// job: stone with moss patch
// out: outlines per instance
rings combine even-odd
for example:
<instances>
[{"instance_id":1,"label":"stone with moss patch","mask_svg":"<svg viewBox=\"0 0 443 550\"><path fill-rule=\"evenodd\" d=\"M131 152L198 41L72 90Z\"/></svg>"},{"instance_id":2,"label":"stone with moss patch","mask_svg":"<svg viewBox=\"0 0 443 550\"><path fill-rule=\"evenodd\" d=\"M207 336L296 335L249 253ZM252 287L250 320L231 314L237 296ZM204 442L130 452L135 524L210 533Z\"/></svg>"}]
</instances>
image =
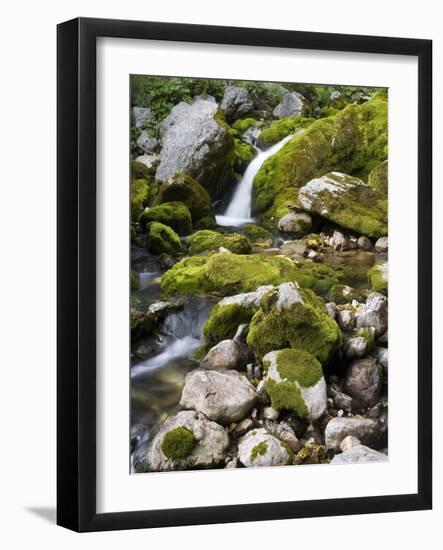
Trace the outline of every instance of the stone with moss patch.
<instances>
[{"instance_id":1,"label":"stone with moss patch","mask_svg":"<svg viewBox=\"0 0 443 550\"><path fill-rule=\"evenodd\" d=\"M177 173L161 185L156 198L154 202L154 206L169 202L179 202L184 204L188 209L191 215L193 225L203 218L209 218L214 219L211 203L211 199L209 194L201 184L190 176L181 173Z\"/></svg>"},{"instance_id":2,"label":"stone with moss patch","mask_svg":"<svg viewBox=\"0 0 443 550\"><path fill-rule=\"evenodd\" d=\"M287 410L292 411L302 418L306 418L312 421L317 419L325 413L327 403L326 386L321 365L310 353L297 349L284 349L270 352L264 356L263 361L265 368L265 389L271 399L272 407L277 410Z\"/></svg>"},{"instance_id":3,"label":"stone with moss patch","mask_svg":"<svg viewBox=\"0 0 443 550\"><path fill-rule=\"evenodd\" d=\"M254 118L250 117L241 119L236 120L232 125L232 128L237 131L241 133L245 132L247 130L251 127L257 125L258 121Z\"/></svg>"},{"instance_id":4,"label":"stone with moss patch","mask_svg":"<svg viewBox=\"0 0 443 550\"><path fill-rule=\"evenodd\" d=\"M206 230L202 230L195 233L188 238L189 250L190 254L198 254L218 251L220 247L222 247L236 254L249 254L251 251L251 244L248 238L242 235L235 233L227 234L223 234L216 231Z\"/></svg>"},{"instance_id":5,"label":"stone with moss patch","mask_svg":"<svg viewBox=\"0 0 443 550\"><path fill-rule=\"evenodd\" d=\"M158 222L150 222L147 227L146 232L146 248L153 254L171 254L173 255L182 251L183 247L179 237L171 227Z\"/></svg>"},{"instance_id":6,"label":"stone with moss patch","mask_svg":"<svg viewBox=\"0 0 443 550\"><path fill-rule=\"evenodd\" d=\"M285 443L263 428L248 431L240 440L238 450L238 457L243 466L250 467L275 466L290 464L292 460L293 454L291 450Z\"/></svg>"},{"instance_id":7,"label":"stone with moss patch","mask_svg":"<svg viewBox=\"0 0 443 550\"><path fill-rule=\"evenodd\" d=\"M377 292L380 292L387 295L388 289L388 262L382 262L374 265L368 272L368 278L371 289Z\"/></svg>"},{"instance_id":8,"label":"stone with moss patch","mask_svg":"<svg viewBox=\"0 0 443 550\"><path fill-rule=\"evenodd\" d=\"M139 222L142 228L145 229L149 222L158 222L170 227L179 235L186 235L192 232L192 222L191 215L188 208L182 202L165 202L163 204L146 209L142 213L139 218Z\"/></svg>"},{"instance_id":9,"label":"stone with moss patch","mask_svg":"<svg viewBox=\"0 0 443 550\"><path fill-rule=\"evenodd\" d=\"M247 342L252 348L257 357L262 357L271 351L287 348L301 349L310 353L324 365L341 346L341 333L337 324L329 315L322 299L308 289L303 289L294 283L284 283L279 286L277 295L266 305L257 311L251 321Z\"/></svg>"},{"instance_id":10,"label":"stone with moss patch","mask_svg":"<svg viewBox=\"0 0 443 550\"><path fill-rule=\"evenodd\" d=\"M171 460L180 459L185 459L190 455L196 444L196 440L194 434L188 427L180 426L165 433L162 440L161 446L161 450L164 455Z\"/></svg>"}]
</instances>

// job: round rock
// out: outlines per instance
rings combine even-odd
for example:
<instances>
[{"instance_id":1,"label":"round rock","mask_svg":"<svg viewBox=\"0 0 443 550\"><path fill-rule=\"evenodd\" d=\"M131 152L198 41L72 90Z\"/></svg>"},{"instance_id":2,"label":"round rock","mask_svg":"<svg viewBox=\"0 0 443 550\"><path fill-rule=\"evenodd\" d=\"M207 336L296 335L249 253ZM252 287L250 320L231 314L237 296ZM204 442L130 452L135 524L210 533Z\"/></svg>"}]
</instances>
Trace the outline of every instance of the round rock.
<instances>
[{"instance_id":1,"label":"round rock","mask_svg":"<svg viewBox=\"0 0 443 550\"><path fill-rule=\"evenodd\" d=\"M286 465L290 461L291 455L284 444L278 439L266 431L267 430L262 428L248 432L240 441L238 449L238 457L241 463L246 467L269 466L277 466Z\"/></svg>"}]
</instances>

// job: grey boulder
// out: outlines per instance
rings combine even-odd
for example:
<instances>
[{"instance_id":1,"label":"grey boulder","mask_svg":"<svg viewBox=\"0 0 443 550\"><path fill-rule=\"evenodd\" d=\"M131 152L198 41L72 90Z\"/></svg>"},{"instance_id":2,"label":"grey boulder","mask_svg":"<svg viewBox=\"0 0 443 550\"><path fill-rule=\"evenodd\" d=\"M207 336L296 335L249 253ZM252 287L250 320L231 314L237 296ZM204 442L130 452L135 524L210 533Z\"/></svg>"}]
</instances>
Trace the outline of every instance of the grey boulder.
<instances>
[{"instance_id":1,"label":"grey boulder","mask_svg":"<svg viewBox=\"0 0 443 550\"><path fill-rule=\"evenodd\" d=\"M305 213L291 213L286 214L279 220L278 225L278 229L283 233L292 233L305 234L309 232L312 226L312 219L310 215Z\"/></svg>"},{"instance_id":2,"label":"grey boulder","mask_svg":"<svg viewBox=\"0 0 443 550\"><path fill-rule=\"evenodd\" d=\"M153 137L149 137L149 135L143 130L137 140L137 146L145 153L154 153L157 149L159 144L157 139Z\"/></svg>"},{"instance_id":3,"label":"grey boulder","mask_svg":"<svg viewBox=\"0 0 443 550\"><path fill-rule=\"evenodd\" d=\"M366 358L357 360L352 362L348 369L344 384L344 391L354 399L359 404L361 408L367 408L373 406L378 400L380 396L383 381L381 372L381 368L372 356Z\"/></svg>"},{"instance_id":4,"label":"grey boulder","mask_svg":"<svg viewBox=\"0 0 443 550\"><path fill-rule=\"evenodd\" d=\"M241 463L247 467L274 466L279 466L287 464L290 459L290 453L285 446L279 439L272 435L264 428L249 431L240 441L238 449L238 457Z\"/></svg>"},{"instance_id":5,"label":"grey boulder","mask_svg":"<svg viewBox=\"0 0 443 550\"><path fill-rule=\"evenodd\" d=\"M352 447L348 449L342 453L337 455L331 460L331 464L336 464L366 463L383 462L388 462L388 456L383 453L379 452L368 447L364 445L358 445Z\"/></svg>"},{"instance_id":6,"label":"grey boulder","mask_svg":"<svg viewBox=\"0 0 443 550\"><path fill-rule=\"evenodd\" d=\"M344 438L351 435L360 440L363 444L373 446L378 443L383 434L383 429L378 421L372 419L360 417L334 417L327 425L325 431L325 442L328 449L340 450L340 445Z\"/></svg>"},{"instance_id":7,"label":"grey boulder","mask_svg":"<svg viewBox=\"0 0 443 550\"><path fill-rule=\"evenodd\" d=\"M376 337L384 333L388 325L388 305L386 296L377 292L372 292L367 298L366 302L356 313L356 324L357 328L373 327L375 330Z\"/></svg>"},{"instance_id":8,"label":"grey boulder","mask_svg":"<svg viewBox=\"0 0 443 550\"><path fill-rule=\"evenodd\" d=\"M224 112L227 118L230 120L238 119L247 114L253 110L253 104L250 99L248 91L244 88L233 86L227 86L225 89L223 98L220 107Z\"/></svg>"},{"instance_id":9,"label":"grey boulder","mask_svg":"<svg viewBox=\"0 0 443 550\"><path fill-rule=\"evenodd\" d=\"M292 116L299 116L303 114L304 110L304 97L300 94L296 92L287 92L283 97L281 101L275 108L273 111L273 115L278 118L282 118Z\"/></svg>"},{"instance_id":10,"label":"grey boulder","mask_svg":"<svg viewBox=\"0 0 443 550\"><path fill-rule=\"evenodd\" d=\"M234 338L230 340L223 340L209 350L209 351L202 361L201 366L212 369L241 369L254 359L252 352L248 346L242 341L242 335L244 331L245 325L240 325Z\"/></svg>"},{"instance_id":11,"label":"grey boulder","mask_svg":"<svg viewBox=\"0 0 443 550\"><path fill-rule=\"evenodd\" d=\"M135 123L136 128L142 128L140 129L146 128L155 121L155 116L150 108L135 106L133 108L133 112Z\"/></svg>"}]
</instances>

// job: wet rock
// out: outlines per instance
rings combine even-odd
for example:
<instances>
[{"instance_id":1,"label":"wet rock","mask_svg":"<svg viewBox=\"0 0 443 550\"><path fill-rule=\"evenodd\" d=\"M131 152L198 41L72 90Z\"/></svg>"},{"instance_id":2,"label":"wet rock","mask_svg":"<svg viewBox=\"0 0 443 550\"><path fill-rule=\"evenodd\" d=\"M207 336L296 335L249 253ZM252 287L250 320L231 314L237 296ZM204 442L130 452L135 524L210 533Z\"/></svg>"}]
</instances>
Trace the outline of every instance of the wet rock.
<instances>
[{"instance_id":1,"label":"wet rock","mask_svg":"<svg viewBox=\"0 0 443 550\"><path fill-rule=\"evenodd\" d=\"M231 155L234 145L232 137L225 126L218 124L216 120L217 104L210 101L198 100L191 105L183 102L176 105L162 122L160 131L162 144L160 155L160 162L155 177L159 181L165 181L177 173L183 173L193 177L204 186L213 198L218 197L225 189L232 176L232 162Z\"/></svg>"},{"instance_id":2,"label":"wet rock","mask_svg":"<svg viewBox=\"0 0 443 550\"><path fill-rule=\"evenodd\" d=\"M373 352L373 354L378 363L382 365L386 373L388 370L388 360L389 356L388 349L387 349L383 347L376 347Z\"/></svg>"},{"instance_id":3,"label":"wet rock","mask_svg":"<svg viewBox=\"0 0 443 550\"><path fill-rule=\"evenodd\" d=\"M241 463L247 467L270 466L279 466L287 464L291 458L291 454L281 441L266 431L266 429L260 428L249 432L240 440L238 451L238 457Z\"/></svg>"},{"instance_id":4,"label":"wet rock","mask_svg":"<svg viewBox=\"0 0 443 550\"><path fill-rule=\"evenodd\" d=\"M297 234L305 234L309 232L312 226L312 219L310 215L305 213L291 213L286 214L279 220L278 224L278 228L282 233Z\"/></svg>"},{"instance_id":5,"label":"wet rock","mask_svg":"<svg viewBox=\"0 0 443 550\"><path fill-rule=\"evenodd\" d=\"M273 111L274 116L278 118L282 118L292 116L299 116L303 114L304 108L304 97L300 94L296 92L287 92L283 97L281 101L275 108Z\"/></svg>"},{"instance_id":6,"label":"wet rock","mask_svg":"<svg viewBox=\"0 0 443 550\"><path fill-rule=\"evenodd\" d=\"M353 447L355 447L361 445L361 443L359 439L353 436L346 436L342 441L340 445L340 448L342 452L344 452Z\"/></svg>"},{"instance_id":7,"label":"wet rock","mask_svg":"<svg viewBox=\"0 0 443 550\"><path fill-rule=\"evenodd\" d=\"M373 327L376 335L380 335L387 329L388 319L388 311L387 298L383 295L374 291L368 297L365 304L356 312L356 325L358 328Z\"/></svg>"},{"instance_id":8,"label":"wet rock","mask_svg":"<svg viewBox=\"0 0 443 550\"><path fill-rule=\"evenodd\" d=\"M343 410L349 413L353 412L356 409L354 401L352 397L340 391L336 391L330 387L330 390L335 407L339 410Z\"/></svg>"},{"instance_id":9,"label":"wet rock","mask_svg":"<svg viewBox=\"0 0 443 550\"><path fill-rule=\"evenodd\" d=\"M329 302L325 304L326 309L328 313L332 319L335 319L337 312L337 307L335 303L333 302Z\"/></svg>"},{"instance_id":10,"label":"wet rock","mask_svg":"<svg viewBox=\"0 0 443 550\"><path fill-rule=\"evenodd\" d=\"M209 468L218 466L224 461L229 443L229 439L223 427L209 420L203 415L193 411L183 411L166 419L149 447L147 455L147 463L150 470L154 471L181 470L193 468ZM167 441L173 445L166 445L164 439L167 435ZM166 455L176 456L181 458L171 458ZM170 448L177 450L172 454ZM187 437L183 437L185 433Z\"/></svg>"},{"instance_id":11,"label":"wet rock","mask_svg":"<svg viewBox=\"0 0 443 550\"><path fill-rule=\"evenodd\" d=\"M332 236L329 240L329 244L334 250L338 251L342 251L346 250L349 246L349 242L347 238L346 238L344 234L337 230L335 230Z\"/></svg>"},{"instance_id":12,"label":"wet rock","mask_svg":"<svg viewBox=\"0 0 443 550\"><path fill-rule=\"evenodd\" d=\"M361 358L366 356L370 351L372 346L373 338L372 339L366 336L360 335L356 333L350 336L345 335L343 343L343 351L345 356L350 359ZM365 330L369 330L369 328Z\"/></svg>"},{"instance_id":13,"label":"wet rock","mask_svg":"<svg viewBox=\"0 0 443 550\"><path fill-rule=\"evenodd\" d=\"M387 294L388 290L388 262L377 262L368 272L368 279L372 290L382 293Z\"/></svg>"},{"instance_id":14,"label":"wet rock","mask_svg":"<svg viewBox=\"0 0 443 550\"><path fill-rule=\"evenodd\" d=\"M344 385L344 391L356 400L362 408L366 408L370 407L376 403L380 395L382 386L382 378L380 368L373 357L369 357L364 359L360 359L352 362L348 369Z\"/></svg>"},{"instance_id":15,"label":"wet rock","mask_svg":"<svg viewBox=\"0 0 443 550\"><path fill-rule=\"evenodd\" d=\"M388 251L388 237L385 236L378 239L375 244L375 250L380 253L383 253Z\"/></svg>"},{"instance_id":16,"label":"wet rock","mask_svg":"<svg viewBox=\"0 0 443 550\"><path fill-rule=\"evenodd\" d=\"M341 309L337 311L336 320L341 329L346 331L350 331L354 327L355 321L355 314L352 310L348 309Z\"/></svg>"},{"instance_id":17,"label":"wet rock","mask_svg":"<svg viewBox=\"0 0 443 550\"><path fill-rule=\"evenodd\" d=\"M225 89L223 98L220 107L224 112L228 120L234 120L243 116L251 112L253 108L253 104L249 97L249 93L246 89L235 86L227 86Z\"/></svg>"},{"instance_id":18,"label":"wet rock","mask_svg":"<svg viewBox=\"0 0 443 550\"><path fill-rule=\"evenodd\" d=\"M290 431L282 431L280 434L280 439L289 446L291 450L295 453L299 451L301 447L301 443L294 433Z\"/></svg>"},{"instance_id":19,"label":"wet rock","mask_svg":"<svg viewBox=\"0 0 443 550\"><path fill-rule=\"evenodd\" d=\"M358 249L366 251L370 251L374 248L373 247L371 240L367 237L363 235L358 238L357 243Z\"/></svg>"},{"instance_id":20,"label":"wet rock","mask_svg":"<svg viewBox=\"0 0 443 550\"><path fill-rule=\"evenodd\" d=\"M294 240L286 242L281 246L280 251L282 255L294 257L300 257L300 258L304 257L308 249L306 243L302 240Z\"/></svg>"},{"instance_id":21,"label":"wet rock","mask_svg":"<svg viewBox=\"0 0 443 550\"><path fill-rule=\"evenodd\" d=\"M133 106L133 112L135 123L136 128L146 128L150 125L155 122L155 116L151 109L145 107Z\"/></svg>"},{"instance_id":22,"label":"wet rock","mask_svg":"<svg viewBox=\"0 0 443 550\"><path fill-rule=\"evenodd\" d=\"M379 442L383 434L382 426L376 420L359 417L342 417L333 418L327 425L325 431L325 441L327 448L339 450L341 443L345 437L351 435L359 439L363 444L373 446Z\"/></svg>"},{"instance_id":23,"label":"wet rock","mask_svg":"<svg viewBox=\"0 0 443 550\"><path fill-rule=\"evenodd\" d=\"M198 369L189 373L186 377L181 399L180 406L186 409L193 409L204 414L211 420L224 424L240 421L250 413L257 400L255 389L246 377L233 370L219 371Z\"/></svg>"},{"instance_id":24,"label":"wet rock","mask_svg":"<svg viewBox=\"0 0 443 550\"><path fill-rule=\"evenodd\" d=\"M341 464L360 463L383 462L388 462L388 458L385 454L372 449L364 445L358 445L351 448L342 453L337 455L331 460L331 464Z\"/></svg>"}]
</instances>

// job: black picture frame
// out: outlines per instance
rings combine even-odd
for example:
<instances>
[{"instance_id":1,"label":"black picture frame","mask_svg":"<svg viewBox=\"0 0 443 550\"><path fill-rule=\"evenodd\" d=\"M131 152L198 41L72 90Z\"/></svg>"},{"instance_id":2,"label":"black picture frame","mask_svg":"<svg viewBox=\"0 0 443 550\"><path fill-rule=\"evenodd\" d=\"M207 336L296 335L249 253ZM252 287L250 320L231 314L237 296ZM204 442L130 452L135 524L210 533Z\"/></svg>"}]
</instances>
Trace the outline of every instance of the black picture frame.
<instances>
[{"instance_id":1,"label":"black picture frame","mask_svg":"<svg viewBox=\"0 0 443 550\"><path fill-rule=\"evenodd\" d=\"M296 518L430 509L432 505L432 296L432 44L430 40L336 34L150 22L80 18L58 24L57 171L58 188L57 295L57 364L57 524L79 532ZM97 514L96 509L96 165L96 41L98 37L144 39L332 51L406 55L418 58L418 274L418 489L416 494L236 505Z\"/></svg>"}]
</instances>

